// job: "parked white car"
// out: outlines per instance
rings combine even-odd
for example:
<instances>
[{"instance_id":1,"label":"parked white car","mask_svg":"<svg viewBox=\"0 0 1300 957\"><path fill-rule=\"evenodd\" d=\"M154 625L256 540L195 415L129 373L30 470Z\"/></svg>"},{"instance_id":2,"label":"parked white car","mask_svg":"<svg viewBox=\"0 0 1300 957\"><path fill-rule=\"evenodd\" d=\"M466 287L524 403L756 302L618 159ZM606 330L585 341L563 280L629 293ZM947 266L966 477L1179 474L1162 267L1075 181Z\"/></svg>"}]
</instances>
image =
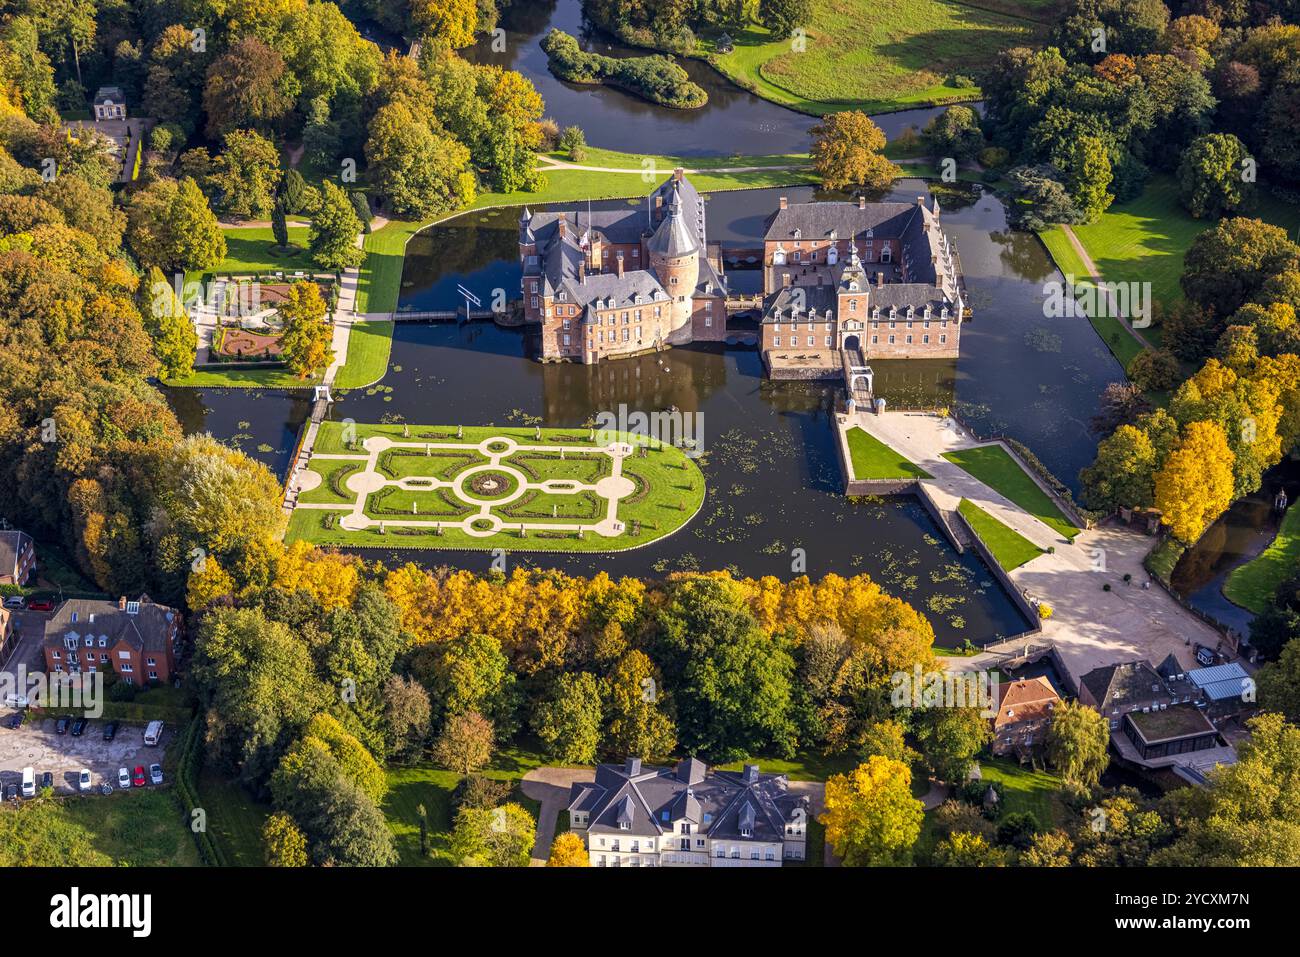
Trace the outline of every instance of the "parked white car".
<instances>
[{"instance_id":1,"label":"parked white car","mask_svg":"<svg viewBox=\"0 0 1300 957\"><path fill-rule=\"evenodd\" d=\"M151 784L160 786L163 782L163 772L159 763L150 764L149 773Z\"/></svg>"},{"instance_id":2,"label":"parked white car","mask_svg":"<svg viewBox=\"0 0 1300 957\"><path fill-rule=\"evenodd\" d=\"M88 791L92 789L91 771L84 768L79 771L78 780L78 787L80 791Z\"/></svg>"},{"instance_id":3,"label":"parked white car","mask_svg":"<svg viewBox=\"0 0 1300 957\"><path fill-rule=\"evenodd\" d=\"M4 607L8 609L24 609L26 605L26 601L24 597L20 595L14 595L5 599L4 603Z\"/></svg>"},{"instance_id":4,"label":"parked white car","mask_svg":"<svg viewBox=\"0 0 1300 957\"><path fill-rule=\"evenodd\" d=\"M35 773L34 768L29 766L23 769L21 783L21 791L23 798L34 798L36 793Z\"/></svg>"},{"instance_id":5,"label":"parked white car","mask_svg":"<svg viewBox=\"0 0 1300 957\"><path fill-rule=\"evenodd\" d=\"M131 776L129 770L125 767L119 768L118 777L118 787L124 789L129 789L131 786Z\"/></svg>"}]
</instances>

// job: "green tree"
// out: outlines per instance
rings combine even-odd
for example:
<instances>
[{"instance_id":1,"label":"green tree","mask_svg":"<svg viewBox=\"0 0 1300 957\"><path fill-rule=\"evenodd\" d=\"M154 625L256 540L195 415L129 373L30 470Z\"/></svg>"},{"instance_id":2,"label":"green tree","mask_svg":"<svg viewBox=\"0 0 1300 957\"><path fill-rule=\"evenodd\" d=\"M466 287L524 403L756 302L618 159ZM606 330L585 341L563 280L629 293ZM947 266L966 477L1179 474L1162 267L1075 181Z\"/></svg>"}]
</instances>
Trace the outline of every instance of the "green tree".
<instances>
[{"instance_id":1,"label":"green tree","mask_svg":"<svg viewBox=\"0 0 1300 957\"><path fill-rule=\"evenodd\" d=\"M1120 508L1149 508L1154 501L1154 478L1158 464L1156 451L1147 432L1132 425L1124 424L1099 443L1096 460L1080 474L1088 507L1101 511L1113 511Z\"/></svg>"},{"instance_id":2,"label":"green tree","mask_svg":"<svg viewBox=\"0 0 1300 957\"><path fill-rule=\"evenodd\" d=\"M269 133L277 121L287 114L293 106L293 99L285 91L285 65L280 53L254 37L246 37L240 40L214 62L208 71L202 104L207 117L207 134L214 139L240 129L254 129Z\"/></svg>"},{"instance_id":3,"label":"green tree","mask_svg":"<svg viewBox=\"0 0 1300 957\"><path fill-rule=\"evenodd\" d=\"M242 129L229 131L223 138L224 149L214 162L207 186L220 196L220 207L225 214L254 219L264 219L272 212L281 175L279 152L272 142L253 130Z\"/></svg>"},{"instance_id":4,"label":"green tree","mask_svg":"<svg viewBox=\"0 0 1300 957\"><path fill-rule=\"evenodd\" d=\"M310 231L310 253L314 263L324 269L340 271L360 264L365 255L355 242L362 230L362 225L347 195L343 190L327 180L322 183L321 201L313 213Z\"/></svg>"},{"instance_id":5,"label":"green tree","mask_svg":"<svg viewBox=\"0 0 1300 957\"><path fill-rule=\"evenodd\" d=\"M174 290L157 266L151 266L148 273L147 282L142 284L142 312L145 317L145 327L153 340L154 350L165 378L180 378L192 374L198 343L198 338L192 321Z\"/></svg>"},{"instance_id":6,"label":"green tree","mask_svg":"<svg viewBox=\"0 0 1300 957\"><path fill-rule=\"evenodd\" d=\"M992 737L988 722L975 707L938 707L923 709L916 714L915 734L926 761L939 779L952 783L963 783L974 762L975 756Z\"/></svg>"},{"instance_id":7,"label":"green tree","mask_svg":"<svg viewBox=\"0 0 1300 957\"><path fill-rule=\"evenodd\" d=\"M1246 165L1250 158L1245 145L1233 134L1214 133L1197 137L1183 156L1178 171L1180 194L1183 205L1196 218L1216 218L1250 205L1253 197L1253 182L1246 179Z\"/></svg>"},{"instance_id":8,"label":"green tree","mask_svg":"<svg viewBox=\"0 0 1300 957\"><path fill-rule=\"evenodd\" d=\"M1108 153L1104 142L1096 136L1081 136L1070 154L1070 160L1063 170L1066 176L1066 184L1075 203L1082 212L1085 222L1096 222L1116 198L1108 189L1114 177Z\"/></svg>"},{"instance_id":9,"label":"green tree","mask_svg":"<svg viewBox=\"0 0 1300 957\"><path fill-rule=\"evenodd\" d=\"M686 750L718 762L774 750L789 755L794 745L791 686L795 663L783 636L764 634L741 595L730 584L717 579L695 578L680 582L673 590L671 600L659 616L661 660L666 678L673 689L679 737Z\"/></svg>"},{"instance_id":10,"label":"green tree","mask_svg":"<svg viewBox=\"0 0 1300 957\"><path fill-rule=\"evenodd\" d=\"M1003 849L990 845L982 835L962 832L956 832L938 843L934 850L933 861L936 866L949 867L996 867L1005 866L1007 862L1006 853Z\"/></svg>"},{"instance_id":11,"label":"green tree","mask_svg":"<svg viewBox=\"0 0 1300 957\"><path fill-rule=\"evenodd\" d=\"M265 865L271 867L303 867L308 865L307 838L287 813L277 812L268 817L262 829L262 838L265 855Z\"/></svg>"},{"instance_id":12,"label":"green tree","mask_svg":"<svg viewBox=\"0 0 1300 957\"><path fill-rule=\"evenodd\" d=\"M439 130L433 129L414 114L405 102L393 102L379 109L371 119L365 153L376 188L385 196L397 214L425 217L451 211L461 204L472 201L474 194L473 177L469 169L469 149Z\"/></svg>"},{"instance_id":13,"label":"green tree","mask_svg":"<svg viewBox=\"0 0 1300 957\"><path fill-rule=\"evenodd\" d=\"M1046 744L1048 758L1065 781L1087 788L1095 785L1109 762L1109 748L1110 732L1106 719L1099 713L1079 703L1063 702L1056 707L1047 733Z\"/></svg>"},{"instance_id":14,"label":"green tree","mask_svg":"<svg viewBox=\"0 0 1300 957\"><path fill-rule=\"evenodd\" d=\"M775 36L782 38L790 36L795 28L809 24L812 17L811 0L760 0L758 8L758 21Z\"/></svg>"},{"instance_id":15,"label":"green tree","mask_svg":"<svg viewBox=\"0 0 1300 957\"><path fill-rule=\"evenodd\" d=\"M1257 695L1261 707L1282 714L1292 725L1300 721L1300 666L1300 641L1292 639L1283 646L1277 660L1267 664L1258 671L1253 683L1246 683L1242 690L1243 699L1248 700L1256 694L1255 682L1258 686ZM1255 632L1252 626L1252 641Z\"/></svg>"},{"instance_id":16,"label":"green tree","mask_svg":"<svg viewBox=\"0 0 1300 957\"><path fill-rule=\"evenodd\" d=\"M1274 276L1300 267L1300 247L1289 240L1285 230L1254 219L1236 217L1222 220L1216 226L1197 235L1184 258L1184 270L1181 280L1183 290L1189 299L1203 306L1220 318L1229 316L1247 302L1253 300L1266 282Z\"/></svg>"},{"instance_id":17,"label":"green tree","mask_svg":"<svg viewBox=\"0 0 1300 957\"><path fill-rule=\"evenodd\" d=\"M289 234L283 201L277 200L272 211L271 223L273 235L278 248L283 250L289 248Z\"/></svg>"},{"instance_id":18,"label":"green tree","mask_svg":"<svg viewBox=\"0 0 1300 957\"><path fill-rule=\"evenodd\" d=\"M545 745L549 756L554 760L565 763L589 764L594 762L600 741L602 711L599 684L595 676L588 672L560 674L552 693L539 705L533 721L534 730Z\"/></svg>"},{"instance_id":19,"label":"green tree","mask_svg":"<svg viewBox=\"0 0 1300 957\"><path fill-rule=\"evenodd\" d=\"M666 757L673 752L676 742L676 730L672 720L664 709L665 699L662 680L650 659L641 651L633 650L626 653L617 663L605 683L605 711L608 722L606 741L608 750L617 756L636 755L649 759Z\"/></svg>"},{"instance_id":20,"label":"green tree","mask_svg":"<svg viewBox=\"0 0 1300 957\"><path fill-rule=\"evenodd\" d=\"M518 803L508 803L496 808L486 809L464 807L457 814L450 841L451 855L458 866L514 867L528 867L536 832L536 823L532 815Z\"/></svg>"}]
</instances>

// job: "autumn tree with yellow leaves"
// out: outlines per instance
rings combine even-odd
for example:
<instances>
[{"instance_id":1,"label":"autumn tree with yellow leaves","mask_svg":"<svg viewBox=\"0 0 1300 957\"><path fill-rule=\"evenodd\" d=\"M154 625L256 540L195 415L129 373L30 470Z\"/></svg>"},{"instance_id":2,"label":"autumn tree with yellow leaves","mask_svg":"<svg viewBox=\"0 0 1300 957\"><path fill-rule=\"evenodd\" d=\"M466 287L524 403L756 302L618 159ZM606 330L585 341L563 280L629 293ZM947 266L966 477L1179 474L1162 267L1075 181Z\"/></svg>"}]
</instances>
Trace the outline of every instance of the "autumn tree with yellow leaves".
<instances>
[{"instance_id":1,"label":"autumn tree with yellow leaves","mask_svg":"<svg viewBox=\"0 0 1300 957\"><path fill-rule=\"evenodd\" d=\"M876 755L847 774L833 775L825 784L825 811L818 820L826 827L826 840L846 866L898 866L910 863L913 847L920 834L924 814L922 803L911 794L911 770L905 763Z\"/></svg>"},{"instance_id":2,"label":"autumn tree with yellow leaves","mask_svg":"<svg viewBox=\"0 0 1300 957\"><path fill-rule=\"evenodd\" d=\"M1187 426L1181 439L1167 458L1155 479L1155 505L1161 512L1161 520L1181 542L1190 544L1196 541L1208 525L1227 509L1234 497L1233 464L1235 459L1222 428L1214 422L1192 422Z\"/></svg>"}]
</instances>

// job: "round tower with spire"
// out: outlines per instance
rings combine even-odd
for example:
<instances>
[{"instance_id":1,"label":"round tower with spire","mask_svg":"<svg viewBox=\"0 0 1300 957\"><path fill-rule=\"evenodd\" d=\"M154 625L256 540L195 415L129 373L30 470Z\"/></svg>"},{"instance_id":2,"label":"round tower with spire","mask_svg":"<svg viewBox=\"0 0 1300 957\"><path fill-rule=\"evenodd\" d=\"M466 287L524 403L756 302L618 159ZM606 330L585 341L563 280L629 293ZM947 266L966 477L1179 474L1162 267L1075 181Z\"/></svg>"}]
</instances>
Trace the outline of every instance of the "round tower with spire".
<instances>
[{"instance_id":1,"label":"round tower with spire","mask_svg":"<svg viewBox=\"0 0 1300 957\"><path fill-rule=\"evenodd\" d=\"M699 281L701 253L697 236L687 223L683 212L679 190L674 186L667 213L646 243L646 253L650 267L670 298L667 320L661 331L665 339L681 339L683 335L690 337L694 294Z\"/></svg>"}]
</instances>

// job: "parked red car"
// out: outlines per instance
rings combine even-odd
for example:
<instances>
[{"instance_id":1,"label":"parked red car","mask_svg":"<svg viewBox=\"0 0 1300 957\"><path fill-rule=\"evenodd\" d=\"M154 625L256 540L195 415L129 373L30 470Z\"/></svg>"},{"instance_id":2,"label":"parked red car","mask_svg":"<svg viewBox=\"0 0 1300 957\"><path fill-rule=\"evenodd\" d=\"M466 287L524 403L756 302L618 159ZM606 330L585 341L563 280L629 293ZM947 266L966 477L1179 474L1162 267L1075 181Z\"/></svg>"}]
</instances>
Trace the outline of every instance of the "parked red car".
<instances>
[{"instance_id":1,"label":"parked red car","mask_svg":"<svg viewBox=\"0 0 1300 957\"><path fill-rule=\"evenodd\" d=\"M48 599L32 600L28 605L28 610L32 611L47 612L54 610L54 602Z\"/></svg>"},{"instance_id":2,"label":"parked red car","mask_svg":"<svg viewBox=\"0 0 1300 957\"><path fill-rule=\"evenodd\" d=\"M132 777L132 785L135 787L144 787L146 783L145 768L141 765L135 767Z\"/></svg>"}]
</instances>

